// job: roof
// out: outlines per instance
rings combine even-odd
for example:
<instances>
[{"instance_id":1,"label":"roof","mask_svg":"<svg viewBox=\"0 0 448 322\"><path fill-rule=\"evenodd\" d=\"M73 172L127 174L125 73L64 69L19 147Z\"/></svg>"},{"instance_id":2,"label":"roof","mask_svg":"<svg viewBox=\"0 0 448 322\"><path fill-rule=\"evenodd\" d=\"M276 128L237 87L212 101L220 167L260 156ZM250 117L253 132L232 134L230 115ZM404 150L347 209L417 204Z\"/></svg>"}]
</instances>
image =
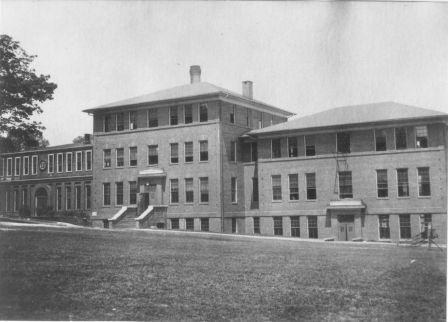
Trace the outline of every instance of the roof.
<instances>
[{"instance_id":1,"label":"roof","mask_svg":"<svg viewBox=\"0 0 448 322\"><path fill-rule=\"evenodd\" d=\"M16 154L23 154L32 152L34 153L39 152L43 152L57 150L71 149L82 148L87 148L92 147L92 144L76 143L72 143L70 144L58 145L54 146L42 147L31 148L26 150L13 152L8 152L2 153L3 155Z\"/></svg>"},{"instance_id":2,"label":"roof","mask_svg":"<svg viewBox=\"0 0 448 322\"><path fill-rule=\"evenodd\" d=\"M394 102L383 102L379 103L337 107L324 111L271 126L265 128L254 130L248 133L249 135L296 130L330 127L368 123L383 122L399 120L408 120L435 117L448 117L448 114L433 110L406 105Z\"/></svg>"},{"instance_id":3,"label":"roof","mask_svg":"<svg viewBox=\"0 0 448 322\"><path fill-rule=\"evenodd\" d=\"M129 106L152 103L158 103L175 100L211 95L225 95L262 105L276 112L289 116L293 115L293 113L244 96L207 82L199 82L197 83L189 84L170 88L152 93L131 98L110 103L93 108L85 109L84 112L94 112L112 108Z\"/></svg>"}]
</instances>

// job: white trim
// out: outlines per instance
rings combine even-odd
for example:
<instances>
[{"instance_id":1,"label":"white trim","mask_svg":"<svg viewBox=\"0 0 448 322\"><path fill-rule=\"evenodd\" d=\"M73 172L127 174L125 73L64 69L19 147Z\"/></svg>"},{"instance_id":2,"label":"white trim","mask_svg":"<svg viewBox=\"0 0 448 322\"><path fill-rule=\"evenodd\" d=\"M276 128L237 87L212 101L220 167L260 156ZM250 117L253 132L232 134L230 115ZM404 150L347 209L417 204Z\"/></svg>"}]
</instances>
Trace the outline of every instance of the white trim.
<instances>
[{"instance_id":1,"label":"white trim","mask_svg":"<svg viewBox=\"0 0 448 322\"><path fill-rule=\"evenodd\" d=\"M130 146L128 149L128 166L130 167L134 167L138 166L138 147L136 146ZM137 164L135 165L131 165L131 149L134 148L136 149L136 158Z\"/></svg>"},{"instance_id":2,"label":"white trim","mask_svg":"<svg viewBox=\"0 0 448 322\"><path fill-rule=\"evenodd\" d=\"M177 205L179 204L179 194L180 196L179 179L177 178L170 178L169 181L170 187L169 192L170 200L170 204ZM173 202L172 199L172 182L173 180L177 180L177 188L178 200L177 202Z\"/></svg>"},{"instance_id":3,"label":"white trim","mask_svg":"<svg viewBox=\"0 0 448 322\"><path fill-rule=\"evenodd\" d=\"M428 198L432 196L431 193L431 185L430 168L429 166L427 167L418 167L416 168L417 180L417 193L418 197L424 198ZM418 180L419 182L419 169L424 169L422 168L427 168L428 170L428 175L430 190L430 194L428 195L420 195L420 186Z\"/></svg>"},{"instance_id":4,"label":"white trim","mask_svg":"<svg viewBox=\"0 0 448 322\"><path fill-rule=\"evenodd\" d=\"M104 169L108 169L112 168L112 162L111 164L112 156L112 150L110 149L103 149L103 153L102 168ZM108 166L106 166L105 157L106 151L110 151L110 165Z\"/></svg>"},{"instance_id":5,"label":"white trim","mask_svg":"<svg viewBox=\"0 0 448 322\"><path fill-rule=\"evenodd\" d=\"M208 162L210 160L209 153L209 149L208 140L199 140L199 162ZM206 149L207 153L207 160L201 160L201 142L206 142L207 150Z\"/></svg>"},{"instance_id":6,"label":"white trim","mask_svg":"<svg viewBox=\"0 0 448 322\"><path fill-rule=\"evenodd\" d=\"M184 142L184 163L190 163L194 162L194 149L194 145L193 141L188 141ZM191 143L192 149L192 154L191 156L193 159L192 161L187 161L186 158L187 157L186 152L187 151L186 146L187 143Z\"/></svg>"},{"instance_id":7,"label":"white trim","mask_svg":"<svg viewBox=\"0 0 448 322\"><path fill-rule=\"evenodd\" d=\"M170 147L170 151L169 164L172 165L176 165L180 163L179 156L179 143L175 142L173 143L169 143ZM177 162L172 162L172 156L173 158L172 151L173 153L172 149L173 145L177 145Z\"/></svg>"},{"instance_id":8,"label":"white trim","mask_svg":"<svg viewBox=\"0 0 448 322\"><path fill-rule=\"evenodd\" d=\"M317 196L317 176L316 172L309 172L305 173L305 181L306 195L306 199L304 200L311 201L316 201L318 199ZM316 194L316 198L314 199L309 199L308 196L308 179L307 174L314 174L315 188L314 187Z\"/></svg>"},{"instance_id":9,"label":"white trim","mask_svg":"<svg viewBox=\"0 0 448 322\"><path fill-rule=\"evenodd\" d=\"M115 149L115 160L116 158L115 168L124 168L125 161L124 160L124 148L120 147L116 148ZM123 152L122 157L123 155L123 165L118 165L118 150L122 150Z\"/></svg>"},{"instance_id":10,"label":"white trim","mask_svg":"<svg viewBox=\"0 0 448 322\"><path fill-rule=\"evenodd\" d=\"M14 162L14 176L20 176L20 171L21 163L20 165L21 161L20 163L21 159L21 157L15 157Z\"/></svg>"},{"instance_id":11,"label":"white trim","mask_svg":"<svg viewBox=\"0 0 448 322\"><path fill-rule=\"evenodd\" d=\"M410 198L410 190L409 173L409 168L396 168L395 170L396 175L397 193L396 197L401 199L404 198ZM400 169L406 169L407 171L407 185L408 195L404 196L399 196L399 189L398 174L398 170L402 170Z\"/></svg>"},{"instance_id":12,"label":"white trim","mask_svg":"<svg viewBox=\"0 0 448 322\"><path fill-rule=\"evenodd\" d=\"M72 172L73 168L73 153L71 152L66 152L66 172ZM68 157L70 154L70 162L68 162L69 158ZM69 166L70 164L70 168L69 170Z\"/></svg>"},{"instance_id":13,"label":"white trim","mask_svg":"<svg viewBox=\"0 0 448 322\"><path fill-rule=\"evenodd\" d=\"M85 153L85 170L87 171L91 171L92 169L92 150L86 150ZM88 166L88 162L90 159L90 169ZM87 156L90 155L90 157Z\"/></svg>"},{"instance_id":14,"label":"white trim","mask_svg":"<svg viewBox=\"0 0 448 322\"><path fill-rule=\"evenodd\" d=\"M204 123L209 121L209 118L208 107L207 103L199 103L198 106L198 123ZM205 106L207 111L207 119L205 121L201 121L200 117L201 113L201 106Z\"/></svg>"},{"instance_id":15,"label":"white trim","mask_svg":"<svg viewBox=\"0 0 448 322\"><path fill-rule=\"evenodd\" d=\"M209 204L210 202L210 182L209 177L199 177L198 183L198 187L199 191L198 200L199 204ZM207 184L208 188L207 193L208 191L208 201L202 201L201 188L201 179L207 179Z\"/></svg>"},{"instance_id":16,"label":"white trim","mask_svg":"<svg viewBox=\"0 0 448 322\"><path fill-rule=\"evenodd\" d=\"M75 156L75 171L82 171L82 151L76 151ZM80 169L78 169L78 162L79 154L80 156L80 160L79 165L80 163Z\"/></svg>"},{"instance_id":17,"label":"white trim","mask_svg":"<svg viewBox=\"0 0 448 322\"><path fill-rule=\"evenodd\" d=\"M283 200L283 194L282 185L281 174L271 174L271 201L274 202L282 202ZM274 198L274 194L273 177L275 176L279 176L280 178L280 188L281 190L280 199L276 200Z\"/></svg>"},{"instance_id":18,"label":"white trim","mask_svg":"<svg viewBox=\"0 0 448 322\"><path fill-rule=\"evenodd\" d=\"M30 162L29 157L30 156L24 156L23 159L23 167L22 172L23 170L23 175L29 175ZM24 161L27 160L27 162ZM27 165L27 166L24 165L28 164Z\"/></svg>"},{"instance_id":19,"label":"white trim","mask_svg":"<svg viewBox=\"0 0 448 322\"><path fill-rule=\"evenodd\" d=\"M289 193L288 200L291 202L298 202L300 199L299 182L299 174L297 173L288 173L287 177L288 179L288 189ZM297 177L297 186L298 192L297 190L298 198L299 199L291 199L291 193L290 176L292 175L296 175Z\"/></svg>"},{"instance_id":20,"label":"white trim","mask_svg":"<svg viewBox=\"0 0 448 322\"><path fill-rule=\"evenodd\" d=\"M376 188L376 195L377 199L383 200L385 199L389 199L389 186L388 173L388 169L375 169ZM379 197L378 179L378 171L386 171L386 175L387 191L387 197Z\"/></svg>"},{"instance_id":21,"label":"white trim","mask_svg":"<svg viewBox=\"0 0 448 322\"><path fill-rule=\"evenodd\" d=\"M187 177L189 178L184 178L184 184L185 200L185 204L189 205L194 204L194 178L192 177ZM193 201L187 201L187 186L186 181L191 179L192 183L192 190L191 190L193 193Z\"/></svg>"}]
</instances>

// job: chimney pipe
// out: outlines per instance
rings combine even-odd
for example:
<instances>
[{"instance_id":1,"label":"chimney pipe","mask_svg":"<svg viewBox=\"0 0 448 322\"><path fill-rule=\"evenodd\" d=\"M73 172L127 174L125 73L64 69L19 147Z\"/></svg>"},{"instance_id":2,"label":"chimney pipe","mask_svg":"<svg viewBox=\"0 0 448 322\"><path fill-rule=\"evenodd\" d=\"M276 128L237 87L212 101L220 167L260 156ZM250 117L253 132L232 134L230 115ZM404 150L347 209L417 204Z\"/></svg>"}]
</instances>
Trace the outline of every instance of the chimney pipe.
<instances>
[{"instance_id":1,"label":"chimney pipe","mask_svg":"<svg viewBox=\"0 0 448 322\"><path fill-rule=\"evenodd\" d=\"M245 98L246 97L250 99L253 99L253 82L251 81L243 81L242 84L242 94Z\"/></svg>"},{"instance_id":2,"label":"chimney pipe","mask_svg":"<svg viewBox=\"0 0 448 322\"><path fill-rule=\"evenodd\" d=\"M201 81L201 69L199 65L193 65L191 66L190 67L190 78L191 84L196 83L202 82Z\"/></svg>"}]
</instances>

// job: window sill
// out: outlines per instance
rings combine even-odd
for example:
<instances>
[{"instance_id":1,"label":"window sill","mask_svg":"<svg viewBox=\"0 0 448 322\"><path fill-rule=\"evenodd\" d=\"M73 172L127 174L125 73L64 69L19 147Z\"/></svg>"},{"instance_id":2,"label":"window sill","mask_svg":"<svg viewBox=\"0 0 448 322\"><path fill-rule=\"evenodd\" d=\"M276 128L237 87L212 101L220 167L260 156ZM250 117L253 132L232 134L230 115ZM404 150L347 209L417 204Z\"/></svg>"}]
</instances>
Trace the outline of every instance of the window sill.
<instances>
[{"instance_id":1,"label":"window sill","mask_svg":"<svg viewBox=\"0 0 448 322\"><path fill-rule=\"evenodd\" d=\"M230 204L235 205L239 204L237 203L239 202L233 202Z\"/></svg>"},{"instance_id":2,"label":"window sill","mask_svg":"<svg viewBox=\"0 0 448 322\"><path fill-rule=\"evenodd\" d=\"M179 203L174 203L170 202L170 205L175 206L179 206Z\"/></svg>"},{"instance_id":3,"label":"window sill","mask_svg":"<svg viewBox=\"0 0 448 322\"><path fill-rule=\"evenodd\" d=\"M209 205L209 202L199 202L199 205Z\"/></svg>"},{"instance_id":4,"label":"window sill","mask_svg":"<svg viewBox=\"0 0 448 322\"><path fill-rule=\"evenodd\" d=\"M193 206L194 204L194 202L185 202L184 205L189 206Z\"/></svg>"},{"instance_id":5,"label":"window sill","mask_svg":"<svg viewBox=\"0 0 448 322\"><path fill-rule=\"evenodd\" d=\"M138 166L136 165L129 165L130 168L136 168Z\"/></svg>"},{"instance_id":6,"label":"window sill","mask_svg":"<svg viewBox=\"0 0 448 322\"><path fill-rule=\"evenodd\" d=\"M289 200L290 203L297 203L301 200Z\"/></svg>"},{"instance_id":7,"label":"window sill","mask_svg":"<svg viewBox=\"0 0 448 322\"><path fill-rule=\"evenodd\" d=\"M307 199L304 201L309 202L315 202L318 200L316 199Z\"/></svg>"},{"instance_id":8,"label":"window sill","mask_svg":"<svg viewBox=\"0 0 448 322\"><path fill-rule=\"evenodd\" d=\"M411 199L411 197L409 196L405 196L403 197L397 196L397 199Z\"/></svg>"},{"instance_id":9,"label":"window sill","mask_svg":"<svg viewBox=\"0 0 448 322\"><path fill-rule=\"evenodd\" d=\"M209 160L200 160L199 163L208 163Z\"/></svg>"},{"instance_id":10,"label":"window sill","mask_svg":"<svg viewBox=\"0 0 448 322\"><path fill-rule=\"evenodd\" d=\"M122 169L125 167L123 166L117 166L114 168L118 169ZM77 171L78 171L78 170L77 169Z\"/></svg>"},{"instance_id":11,"label":"window sill","mask_svg":"<svg viewBox=\"0 0 448 322\"><path fill-rule=\"evenodd\" d=\"M378 197L375 199L380 200L390 200L390 198L388 197Z\"/></svg>"},{"instance_id":12,"label":"window sill","mask_svg":"<svg viewBox=\"0 0 448 322\"><path fill-rule=\"evenodd\" d=\"M430 195L428 196L418 196L418 199L431 199L432 196Z\"/></svg>"},{"instance_id":13,"label":"window sill","mask_svg":"<svg viewBox=\"0 0 448 322\"><path fill-rule=\"evenodd\" d=\"M179 161L178 163L171 163L170 161L169 165L179 165Z\"/></svg>"},{"instance_id":14,"label":"window sill","mask_svg":"<svg viewBox=\"0 0 448 322\"><path fill-rule=\"evenodd\" d=\"M103 170L110 170L113 168L109 167L103 167Z\"/></svg>"},{"instance_id":15,"label":"window sill","mask_svg":"<svg viewBox=\"0 0 448 322\"><path fill-rule=\"evenodd\" d=\"M151 167L158 167L158 164L149 164L146 166Z\"/></svg>"},{"instance_id":16,"label":"window sill","mask_svg":"<svg viewBox=\"0 0 448 322\"><path fill-rule=\"evenodd\" d=\"M282 200L272 200L272 203L281 203L284 201Z\"/></svg>"}]
</instances>

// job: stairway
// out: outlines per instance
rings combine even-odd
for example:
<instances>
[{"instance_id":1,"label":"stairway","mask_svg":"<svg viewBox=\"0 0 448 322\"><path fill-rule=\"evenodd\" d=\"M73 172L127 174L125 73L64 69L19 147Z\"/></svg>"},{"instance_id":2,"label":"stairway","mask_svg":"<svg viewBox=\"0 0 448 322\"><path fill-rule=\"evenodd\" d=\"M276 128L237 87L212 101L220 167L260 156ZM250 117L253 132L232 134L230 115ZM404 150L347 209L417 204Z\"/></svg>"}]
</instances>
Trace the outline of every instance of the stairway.
<instances>
[{"instance_id":1,"label":"stairway","mask_svg":"<svg viewBox=\"0 0 448 322\"><path fill-rule=\"evenodd\" d=\"M136 223L135 219L137 215L137 209L135 208L128 208L125 213L123 217L117 222L113 225L113 228L119 229L132 228L136 228Z\"/></svg>"}]
</instances>

